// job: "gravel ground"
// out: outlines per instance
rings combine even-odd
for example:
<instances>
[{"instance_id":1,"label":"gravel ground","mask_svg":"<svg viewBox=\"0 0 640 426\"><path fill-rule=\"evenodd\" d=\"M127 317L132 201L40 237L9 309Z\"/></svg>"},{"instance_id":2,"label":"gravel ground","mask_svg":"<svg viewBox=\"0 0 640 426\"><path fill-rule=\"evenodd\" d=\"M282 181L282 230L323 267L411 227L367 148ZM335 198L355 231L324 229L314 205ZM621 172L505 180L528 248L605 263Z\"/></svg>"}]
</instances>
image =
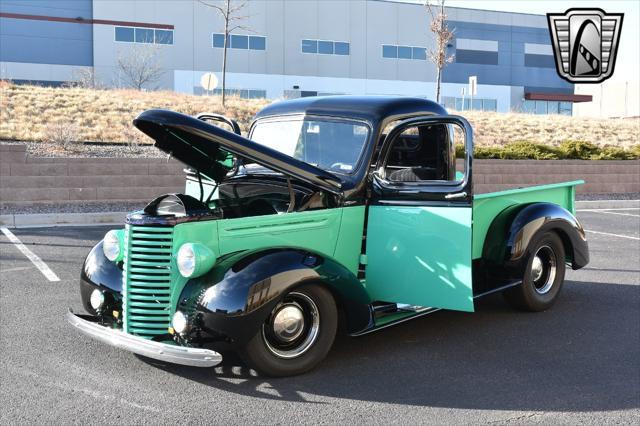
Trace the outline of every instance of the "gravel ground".
<instances>
[{"instance_id":1,"label":"gravel ground","mask_svg":"<svg viewBox=\"0 0 640 426\"><path fill-rule=\"evenodd\" d=\"M580 201L599 200L636 200L640 199L640 192L636 192L632 193L616 193L594 194L576 194L576 200Z\"/></svg>"},{"instance_id":2,"label":"gravel ground","mask_svg":"<svg viewBox=\"0 0 640 426\"><path fill-rule=\"evenodd\" d=\"M163 152L151 145L104 144L96 143L75 143L71 144L69 149L65 150L55 145L39 142L2 142L5 143L18 143L26 145L28 155L36 157L61 157L72 158L77 157L88 158L108 158L112 157L117 158L161 158L167 156Z\"/></svg>"},{"instance_id":3,"label":"gravel ground","mask_svg":"<svg viewBox=\"0 0 640 426\"><path fill-rule=\"evenodd\" d=\"M138 210L144 208L149 201L131 202L94 202L72 203L38 204L35 203L29 206L22 206L6 205L0 204L0 214L28 214L51 213L83 213L106 212L128 212Z\"/></svg>"}]
</instances>

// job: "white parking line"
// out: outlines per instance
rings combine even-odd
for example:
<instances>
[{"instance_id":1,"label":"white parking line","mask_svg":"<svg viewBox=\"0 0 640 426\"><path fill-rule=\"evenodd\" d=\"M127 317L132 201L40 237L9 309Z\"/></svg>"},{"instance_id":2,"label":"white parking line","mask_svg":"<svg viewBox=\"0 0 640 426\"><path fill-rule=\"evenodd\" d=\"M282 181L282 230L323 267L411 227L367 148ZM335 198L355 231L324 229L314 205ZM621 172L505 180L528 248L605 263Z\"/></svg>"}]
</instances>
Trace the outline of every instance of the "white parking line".
<instances>
[{"instance_id":1,"label":"white parking line","mask_svg":"<svg viewBox=\"0 0 640 426\"><path fill-rule=\"evenodd\" d=\"M628 208L608 208L588 209L578 209L575 211L582 212L591 212L612 211L623 211L636 210L640 210L640 207L632 207Z\"/></svg>"},{"instance_id":2,"label":"white parking line","mask_svg":"<svg viewBox=\"0 0 640 426\"><path fill-rule=\"evenodd\" d=\"M640 217L640 215L627 213L623 213L610 211L601 210L603 211L591 211L593 212L603 214L608 214L625 216L638 217Z\"/></svg>"},{"instance_id":3,"label":"white parking line","mask_svg":"<svg viewBox=\"0 0 640 426\"><path fill-rule=\"evenodd\" d=\"M10 231L5 227L0 227L0 231L7 236L7 237L16 247L19 250L32 262L49 281L54 282L60 281L59 277L49 268L47 264L43 261L35 254L31 251Z\"/></svg>"},{"instance_id":4,"label":"white parking line","mask_svg":"<svg viewBox=\"0 0 640 426\"><path fill-rule=\"evenodd\" d=\"M590 233L603 235L616 237L630 239L636 240L640 240L640 238L638 237L623 235L610 233L587 230L584 230L589 233Z\"/></svg>"}]
</instances>

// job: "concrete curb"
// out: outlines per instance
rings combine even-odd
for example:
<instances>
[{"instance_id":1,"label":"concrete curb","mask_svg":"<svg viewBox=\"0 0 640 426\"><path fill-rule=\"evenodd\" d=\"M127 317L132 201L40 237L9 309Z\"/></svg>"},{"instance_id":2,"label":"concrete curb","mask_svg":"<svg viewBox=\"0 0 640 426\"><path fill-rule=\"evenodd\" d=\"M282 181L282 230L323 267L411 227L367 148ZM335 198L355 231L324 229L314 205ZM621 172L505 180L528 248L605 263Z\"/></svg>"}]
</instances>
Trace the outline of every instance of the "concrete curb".
<instances>
[{"instance_id":1,"label":"concrete curb","mask_svg":"<svg viewBox=\"0 0 640 426\"><path fill-rule=\"evenodd\" d=\"M97 213L59 213L37 214L20 214L0 215L0 226L12 228L47 227L58 226L81 226L104 225L122 225L128 212L99 212ZM591 201L576 201L576 210L591 209L632 208L640 208L640 200L595 200Z\"/></svg>"},{"instance_id":2,"label":"concrete curb","mask_svg":"<svg viewBox=\"0 0 640 426\"><path fill-rule=\"evenodd\" d=\"M15 228L48 227L55 226L79 226L102 225L122 225L128 212L99 212L97 213L56 213L34 214L20 214L0 215L0 226Z\"/></svg>"},{"instance_id":3,"label":"concrete curb","mask_svg":"<svg viewBox=\"0 0 640 426\"><path fill-rule=\"evenodd\" d=\"M640 200L585 200L583 201L576 201L576 209L601 209L624 208L640 208Z\"/></svg>"}]
</instances>

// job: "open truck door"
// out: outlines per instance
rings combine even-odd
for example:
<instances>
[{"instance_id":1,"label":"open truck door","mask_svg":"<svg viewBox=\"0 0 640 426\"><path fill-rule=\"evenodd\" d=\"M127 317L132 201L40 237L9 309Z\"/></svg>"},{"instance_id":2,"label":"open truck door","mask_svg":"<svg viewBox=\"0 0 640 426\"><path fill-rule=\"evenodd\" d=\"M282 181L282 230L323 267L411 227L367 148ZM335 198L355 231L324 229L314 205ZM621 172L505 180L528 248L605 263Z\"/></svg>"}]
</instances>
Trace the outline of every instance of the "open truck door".
<instances>
[{"instance_id":1,"label":"open truck door","mask_svg":"<svg viewBox=\"0 0 640 426\"><path fill-rule=\"evenodd\" d=\"M369 207L366 240L366 287L372 299L376 301L473 312L472 265L472 130L467 121L457 116L424 116L403 121L393 128L385 139L371 181L373 196ZM456 170L455 134L465 138L464 175Z\"/></svg>"}]
</instances>

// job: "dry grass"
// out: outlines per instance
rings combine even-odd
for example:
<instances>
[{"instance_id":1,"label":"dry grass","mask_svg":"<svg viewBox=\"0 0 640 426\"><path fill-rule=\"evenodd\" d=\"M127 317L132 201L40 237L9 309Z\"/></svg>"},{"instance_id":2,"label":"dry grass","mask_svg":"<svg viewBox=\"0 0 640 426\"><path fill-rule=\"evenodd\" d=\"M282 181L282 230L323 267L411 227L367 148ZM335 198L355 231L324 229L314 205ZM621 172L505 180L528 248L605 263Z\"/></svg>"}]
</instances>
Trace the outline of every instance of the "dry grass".
<instances>
[{"instance_id":1,"label":"dry grass","mask_svg":"<svg viewBox=\"0 0 640 426\"><path fill-rule=\"evenodd\" d=\"M556 115L538 115L509 113L471 112L458 113L467 118L474 127L474 143L479 146L500 146L513 141L527 141L556 146L567 140L577 140L589 142L601 147L608 146L614 146L627 149L640 143L640 118L620 119L602 119L575 117Z\"/></svg>"},{"instance_id":2,"label":"dry grass","mask_svg":"<svg viewBox=\"0 0 640 426\"><path fill-rule=\"evenodd\" d=\"M45 88L33 86L19 86L0 81L0 140L46 141L50 135L48 128L52 125L73 125L76 129L77 138L82 141L94 141L136 143L150 140L143 136L139 140L131 122L138 113L151 108L166 108L189 114L204 112L224 112L218 97L193 96L167 92L142 92L130 90L99 90L80 88ZM470 120L475 130L475 141L477 146L493 146L521 140L552 145L556 145L566 140L583 140L602 147L610 145L627 148L639 143L640 133L640 119L595 119L559 116L541 116L522 114L504 114L481 112L462 112ZM269 102L264 100L245 100L230 98L224 114L238 121L245 131L256 112Z\"/></svg>"},{"instance_id":3,"label":"dry grass","mask_svg":"<svg viewBox=\"0 0 640 426\"><path fill-rule=\"evenodd\" d=\"M81 141L94 141L130 143L133 136L139 132L133 128L132 121L141 111L154 108L170 109L187 114L196 114L202 112L223 112L219 97L192 96L163 91L145 92L130 90L99 90L80 88L46 88L34 86L14 85L0 81L0 140L47 141L50 137L49 127L60 125L75 125L77 129L77 138ZM228 98L225 115L238 121L245 129L255 113L269 102L262 100L243 100L235 98ZM143 140L153 142L143 135Z\"/></svg>"}]
</instances>

